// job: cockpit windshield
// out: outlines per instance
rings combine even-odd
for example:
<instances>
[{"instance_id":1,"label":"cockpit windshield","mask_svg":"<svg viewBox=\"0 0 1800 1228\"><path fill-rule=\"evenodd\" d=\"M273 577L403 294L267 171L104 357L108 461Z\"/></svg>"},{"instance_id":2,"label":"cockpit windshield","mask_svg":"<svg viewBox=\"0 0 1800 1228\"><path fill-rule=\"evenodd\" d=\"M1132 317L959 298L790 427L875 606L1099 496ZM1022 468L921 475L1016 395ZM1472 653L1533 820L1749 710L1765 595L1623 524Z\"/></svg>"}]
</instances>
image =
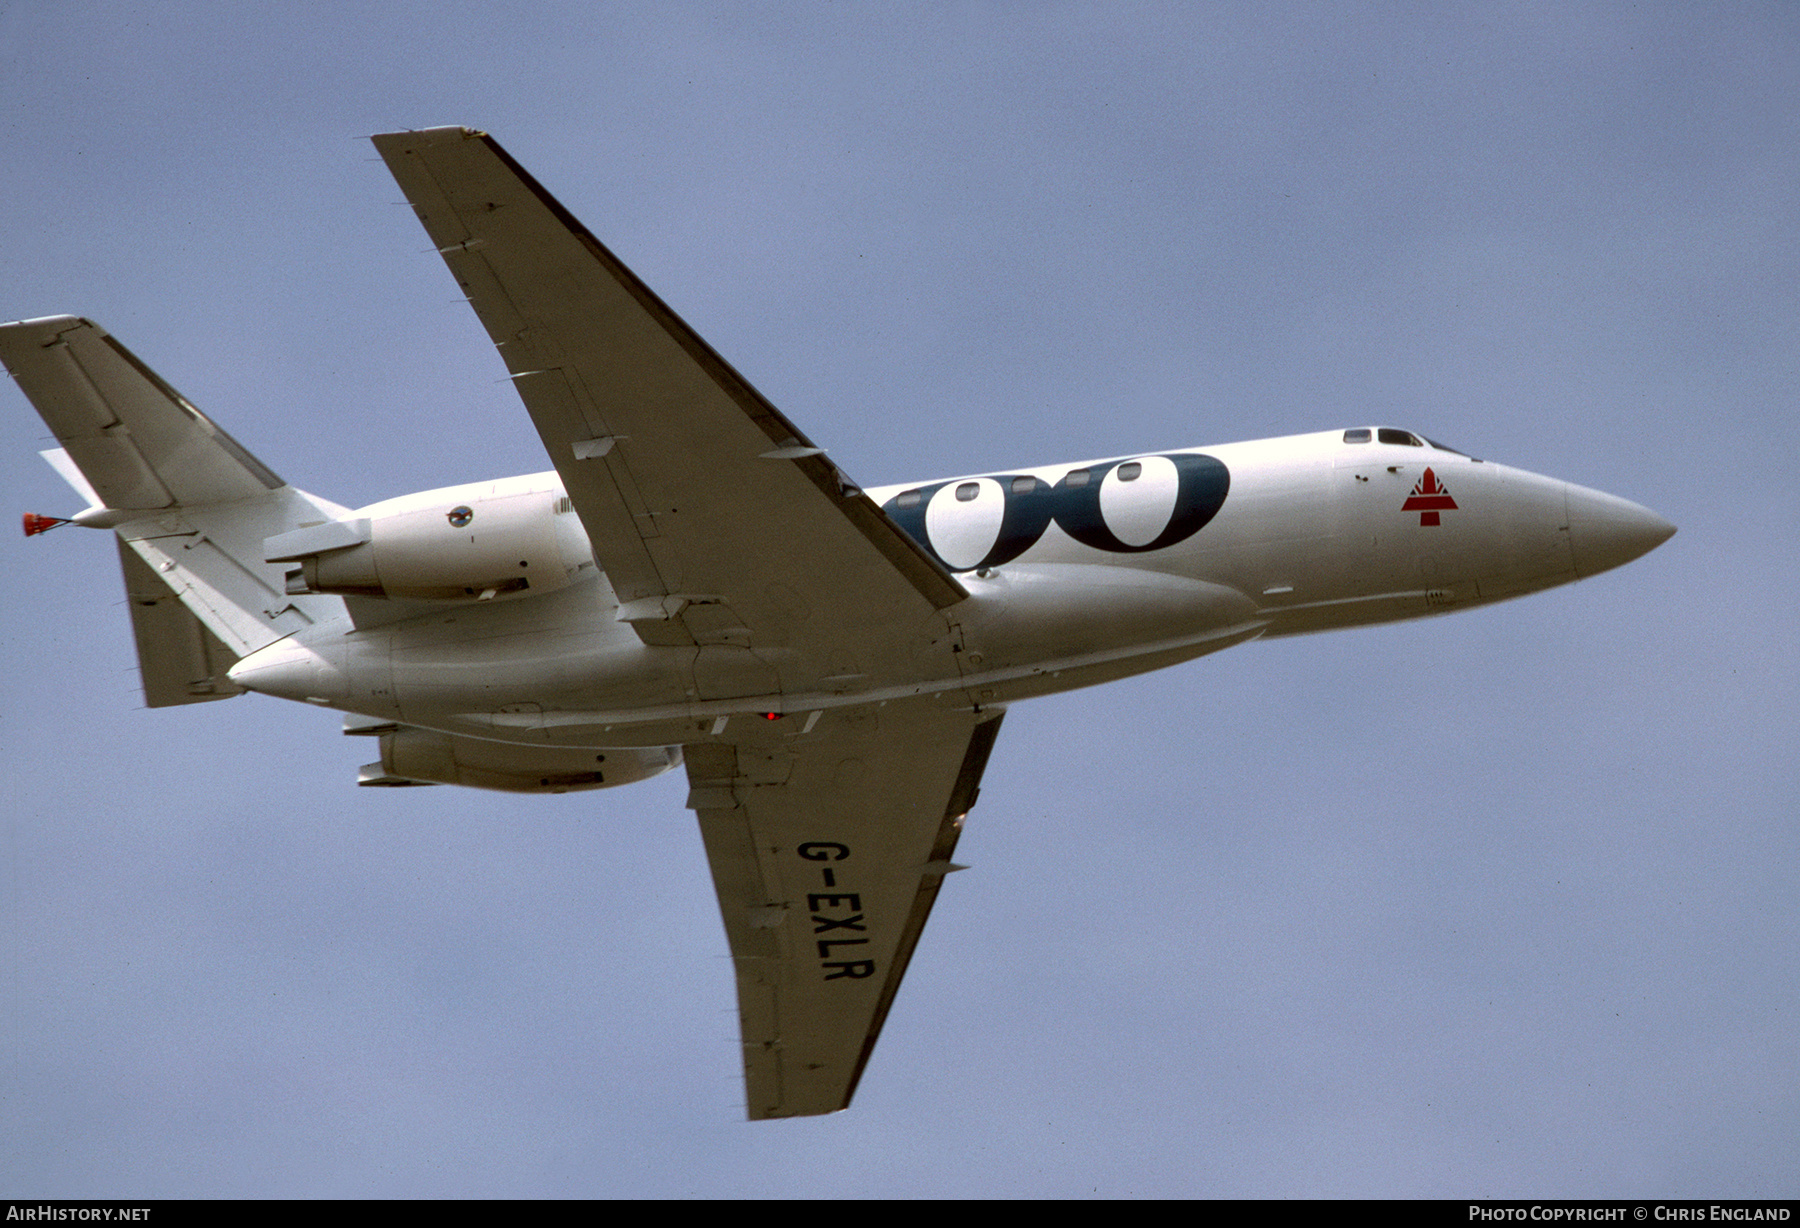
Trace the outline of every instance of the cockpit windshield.
<instances>
[{"instance_id":1,"label":"cockpit windshield","mask_svg":"<svg viewBox=\"0 0 1800 1228\"><path fill-rule=\"evenodd\" d=\"M1343 432L1342 441L1347 444L1362 444L1377 441L1384 444L1430 448L1455 455L1468 457L1466 453L1459 450L1404 430L1386 427L1372 428L1348 428Z\"/></svg>"}]
</instances>

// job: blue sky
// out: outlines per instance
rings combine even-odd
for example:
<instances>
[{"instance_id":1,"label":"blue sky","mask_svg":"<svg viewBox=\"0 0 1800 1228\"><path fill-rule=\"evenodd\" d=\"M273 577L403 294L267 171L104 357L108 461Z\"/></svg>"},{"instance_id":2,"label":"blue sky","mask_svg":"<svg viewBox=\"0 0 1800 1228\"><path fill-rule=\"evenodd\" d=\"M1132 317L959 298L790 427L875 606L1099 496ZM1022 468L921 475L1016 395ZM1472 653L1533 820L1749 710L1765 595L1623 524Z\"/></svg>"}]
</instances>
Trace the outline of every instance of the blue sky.
<instances>
[{"instance_id":1,"label":"blue sky","mask_svg":"<svg viewBox=\"0 0 1800 1228\"><path fill-rule=\"evenodd\" d=\"M0 4L0 317L80 313L97 319L285 478L343 504L548 466L492 349L366 140L372 132L463 122L489 131L855 479L869 485L1379 422L1648 504L1682 529L1648 558L1578 586L1446 619L1243 647L1166 673L1013 709L948 883L852 1111L822 1120L742 1122L730 969L700 844L677 779L556 798L352 787L369 745L340 739L333 715L261 699L144 711L112 548L100 532L7 539L0 752L5 758L0 1193L10 1197L274 1195L715 1196L1104 1195L1793 1196L1800 1122L1795 496L1800 378L1800 17L1791 6L741 5L318 5L274 14L235 5ZM47 433L14 389L0 459L17 511L67 512L75 502L35 454Z\"/></svg>"}]
</instances>

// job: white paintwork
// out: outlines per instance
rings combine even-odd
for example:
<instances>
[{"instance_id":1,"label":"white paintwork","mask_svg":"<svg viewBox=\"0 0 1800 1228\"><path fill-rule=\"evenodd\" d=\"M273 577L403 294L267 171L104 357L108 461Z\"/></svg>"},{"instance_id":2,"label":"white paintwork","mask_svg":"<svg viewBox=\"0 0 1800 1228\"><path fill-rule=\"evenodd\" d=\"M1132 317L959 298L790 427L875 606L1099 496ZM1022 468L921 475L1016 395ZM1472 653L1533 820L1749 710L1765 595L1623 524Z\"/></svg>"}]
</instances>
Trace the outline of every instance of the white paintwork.
<instances>
[{"instance_id":1,"label":"white paintwork","mask_svg":"<svg viewBox=\"0 0 1800 1228\"><path fill-rule=\"evenodd\" d=\"M1521 595L1623 564L1668 538L1674 527L1636 503L1425 445L1349 441L1344 430L858 491L799 433L504 158L485 135L443 128L376 141L500 348L557 471L411 494L351 511L283 484L90 322L64 316L0 326L0 354L68 451L49 457L149 571L132 566L136 589L186 605L145 634L190 646L203 629L231 657L230 686L342 710L382 744L364 784L443 783L548 793L629 783L685 762L736 961L751 1117L824 1112L847 1105L942 877L1005 704L1185 661L1251 639L1424 616ZM1184 453L1224 466L1230 486L1211 519L1182 539L1150 551L1179 513ZM996 565L970 572L1000 548L1014 479L1034 476L1070 526L1041 513L1033 540ZM901 493L937 487L917 520L947 572L877 509ZM1058 483L1081 467L1097 482L1097 524ZM1429 525L1414 492L1455 503Z\"/></svg>"},{"instance_id":2,"label":"white paintwork","mask_svg":"<svg viewBox=\"0 0 1800 1228\"><path fill-rule=\"evenodd\" d=\"M1153 543L1168 524L1174 510L1178 484L1176 468L1166 456L1150 456L1114 467L1106 473L1101 485L1100 504L1103 519L1115 536L1128 545L1142 547ZM1135 476L1126 478L1132 464L1139 466Z\"/></svg>"},{"instance_id":3,"label":"white paintwork","mask_svg":"<svg viewBox=\"0 0 1800 1228\"><path fill-rule=\"evenodd\" d=\"M1004 508L1003 497L998 482L986 478L948 483L936 493L927 506L926 521L930 538L943 558L955 569L973 568L988 554L1000 530ZM959 496L974 488L974 498L965 500Z\"/></svg>"}]
</instances>

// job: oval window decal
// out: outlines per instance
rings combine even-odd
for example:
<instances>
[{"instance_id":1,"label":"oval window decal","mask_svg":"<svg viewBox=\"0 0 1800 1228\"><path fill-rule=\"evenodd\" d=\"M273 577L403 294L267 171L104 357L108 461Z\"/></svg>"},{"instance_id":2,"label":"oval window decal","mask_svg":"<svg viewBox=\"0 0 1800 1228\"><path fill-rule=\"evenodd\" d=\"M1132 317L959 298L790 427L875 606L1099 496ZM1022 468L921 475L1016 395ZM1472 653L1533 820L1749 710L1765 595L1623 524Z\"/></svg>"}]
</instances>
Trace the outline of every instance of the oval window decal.
<instances>
[{"instance_id":1,"label":"oval window decal","mask_svg":"<svg viewBox=\"0 0 1800 1228\"><path fill-rule=\"evenodd\" d=\"M1194 535L1216 515L1229 493L1230 471L1215 457L1197 454L1149 455L1114 464L1072 469L1054 486L1029 475L1004 475L908 489L887 501L883 508L907 534L953 572L998 566L1019 557L1039 541L1053 520L1074 540L1095 549L1116 553L1139 553L1168 548Z\"/></svg>"}]
</instances>

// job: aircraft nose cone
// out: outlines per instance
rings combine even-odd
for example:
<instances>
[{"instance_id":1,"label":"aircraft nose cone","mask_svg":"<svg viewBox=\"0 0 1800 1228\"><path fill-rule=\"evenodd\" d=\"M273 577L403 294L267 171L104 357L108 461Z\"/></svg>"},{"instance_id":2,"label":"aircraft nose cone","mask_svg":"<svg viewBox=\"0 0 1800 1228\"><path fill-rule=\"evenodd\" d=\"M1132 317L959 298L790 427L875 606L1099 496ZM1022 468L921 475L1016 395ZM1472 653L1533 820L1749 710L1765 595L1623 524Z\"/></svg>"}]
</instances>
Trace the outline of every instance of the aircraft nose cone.
<instances>
[{"instance_id":1,"label":"aircraft nose cone","mask_svg":"<svg viewBox=\"0 0 1800 1228\"><path fill-rule=\"evenodd\" d=\"M1677 531L1676 526L1641 505L1598 491L1570 484L1567 488L1567 501L1572 548L1577 575L1586 577L1620 566L1637 558L1664 542Z\"/></svg>"}]
</instances>

